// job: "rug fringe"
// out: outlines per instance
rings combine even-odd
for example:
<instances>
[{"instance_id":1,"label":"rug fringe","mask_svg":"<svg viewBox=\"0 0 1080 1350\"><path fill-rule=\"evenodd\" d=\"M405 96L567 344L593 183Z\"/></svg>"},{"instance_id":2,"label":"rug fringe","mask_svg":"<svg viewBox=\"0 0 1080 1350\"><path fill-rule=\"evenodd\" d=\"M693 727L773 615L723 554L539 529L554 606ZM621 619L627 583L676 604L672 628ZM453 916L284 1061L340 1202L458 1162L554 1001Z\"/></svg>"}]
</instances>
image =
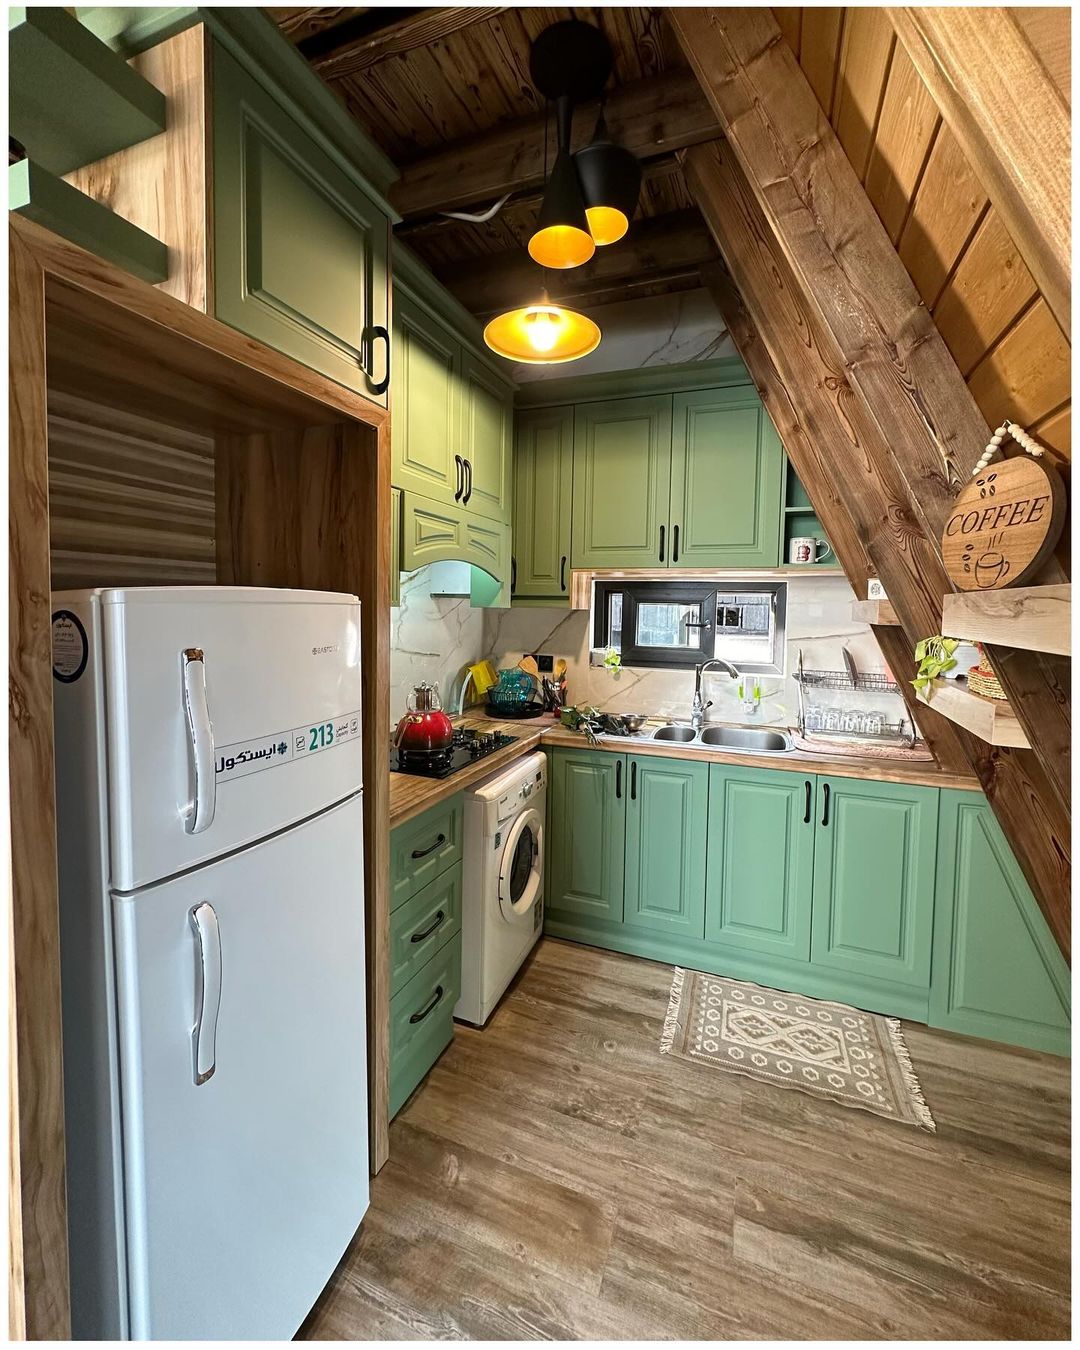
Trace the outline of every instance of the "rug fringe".
<instances>
[{"instance_id":1,"label":"rug fringe","mask_svg":"<svg viewBox=\"0 0 1080 1350\"><path fill-rule=\"evenodd\" d=\"M907 1091L920 1126L932 1132L936 1132L936 1124L926 1103L904 1039L900 1018L885 1018L892 1047L899 1063Z\"/></svg>"},{"instance_id":2,"label":"rug fringe","mask_svg":"<svg viewBox=\"0 0 1080 1350\"><path fill-rule=\"evenodd\" d=\"M675 967L674 975L667 1013L665 1019L660 1044L660 1054L672 1053L674 1045L681 1003L683 984L685 972L683 968Z\"/></svg>"}]
</instances>

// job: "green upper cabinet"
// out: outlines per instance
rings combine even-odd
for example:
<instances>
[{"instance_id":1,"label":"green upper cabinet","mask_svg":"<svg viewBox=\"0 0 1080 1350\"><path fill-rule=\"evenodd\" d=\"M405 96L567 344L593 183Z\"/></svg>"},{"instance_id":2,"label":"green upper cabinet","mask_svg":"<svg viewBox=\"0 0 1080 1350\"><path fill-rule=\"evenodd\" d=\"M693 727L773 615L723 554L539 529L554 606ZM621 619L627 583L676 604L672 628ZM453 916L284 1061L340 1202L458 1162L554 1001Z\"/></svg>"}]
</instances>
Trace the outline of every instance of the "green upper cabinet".
<instances>
[{"instance_id":1,"label":"green upper cabinet","mask_svg":"<svg viewBox=\"0 0 1080 1350\"><path fill-rule=\"evenodd\" d=\"M460 500L463 484L460 463L460 346L417 306L398 293L394 302L395 362L392 384L392 476L395 487L420 493L427 499L449 504Z\"/></svg>"},{"instance_id":2,"label":"green upper cabinet","mask_svg":"<svg viewBox=\"0 0 1080 1350\"><path fill-rule=\"evenodd\" d=\"M681 759L631 755L628 760L628 796L626 807L624 925L672 937L700 939L704 936L706 843L708 828L709 765Z\"/></svg>"},{"instance_id":3,"label":"green upper cabinet","mask_svg":"<svg viewBox=\"0 0 1080 1350\"><path fill-rule=\"evenodd\" d=\"M390 603L391 607L400 605L400 581L402 549L401 544L401 529L402 495L400 489L392 488L390 498L390 543L389 588Z\"/></svg>"},{"instance_id":4,"label":"green upper cabinet","mask_svg":"<svg viewBox=\"0 0 1080 1350\"><path fill-rule=\"evenodd\" d=\"M465 486L461 501L471 512L509 524L511 516L512 438L513 411L512 402L506 383L494 376L488 366L463 349L461 357L460 426L458 446L465 461Z\"/></svg>"},{"instance_id":5,"label":"green upper cabinet","mask_svg":"<svg viewBox=\"0 0 1080 1350\"><path fill-rule=\"evenodd\" d=\"M670 565L681 567L776 567L780 556L781 508L785 455L779 438L753 387L738 386L675 395L673 410L670 505Z\"/></svg>"},{"instance_id":6,"label":"green upper cabinet","mask_svg":"<svg viewBox=\"0 0 1080 1350\"><path fill-rule=\"evenodd\" d=\"M1070 1045L1070 973L993 814L980 793L948 790L941 793L934 945L934 965L930 1007L931 1025L1067 1055Z\"/></svg>"},{"instance_id":7,"label":"green upper cabinet","mask_svg":"<svg viewBox=\"0 0 1080 1350\"><path fill-rule=\"evenodd\" d=\"M548 880L545 904L549 913L571 916L578 922L621 923L623 916L624 872L624 847L626 828L626 755L558 749L551 756L549 820Z\"/></svg>"},{"instance_id":8,"label":"green upper cabinet","mask_svg":"<svg viewBox=\"0 0 1080 1350\"><path fill-rule=\"evenodd\" d=\"M517 416L514 472L513 546L514 550L514 596L564 600L568 594L573 500L573 448L574 410L571 406L524 411Z\"/></svg>"},{"instance_id":9,"label":"green upper cabinet","mask_svg":"<svg viewBox=\"0 0 1080 1350\"><path fill-rule=\"evenodd\" d=\"M574 451L574 502L572 532L572 566L579 568L652 568L666 564L671 448L671 395L609 400L580 405L575 410Z\"/></svg>"},{"instance_id":10,"label":"green upper cabinet","mask_svg":"<svg viewBox=\"0 0 1080 1350\"><path fill-rule=\"evenodd\" d=\"M390 364L388 269L389 221L384 211L218 42L213 47L213 91L214 311L217 318L385 406Z\"/></svg>"},{"instance_id":11,"label":"green upper cabinet","mask_svg":"<svg viewBox=\"0 0 1080 1350\"><path fill-rule=\"evenodd\" d=\"M710 768L705 938L722 946L806 963L810 956L817 785L814 775L713 764Z\"/></svg>"},{"instance_id":12,"label":"green upper cabinet","mask_svg":"<svg viewBox=\"0 0 1080 1350\"><path fill-rule=\"evenodd\" d=\"M860 977L928 990L930 981L937 832L938 788L858 780L818 778L811 955L814 964Z\"/></svg>"}]
</instances>

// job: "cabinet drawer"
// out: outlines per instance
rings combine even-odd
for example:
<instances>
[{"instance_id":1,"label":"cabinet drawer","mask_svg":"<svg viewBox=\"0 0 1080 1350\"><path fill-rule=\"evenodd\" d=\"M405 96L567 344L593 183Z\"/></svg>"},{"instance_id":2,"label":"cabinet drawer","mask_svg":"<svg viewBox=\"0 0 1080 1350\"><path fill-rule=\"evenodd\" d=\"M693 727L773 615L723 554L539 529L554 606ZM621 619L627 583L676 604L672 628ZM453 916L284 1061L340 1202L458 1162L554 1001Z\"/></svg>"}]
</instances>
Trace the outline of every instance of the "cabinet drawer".
<instances>
[{"instance_id":1,"label":"cabinet drawer","mask_svg":"<svg viewBox=\"0 0 1080 1350\"><path fill-rule=\"evenodd\" d=\"M458 862L393 911L390 924L391 995L396 994L450 938L460 932L461 910L462 865Z\"/></svg>"},{"instance_id":2,"label":"cabinet drawer","mask_svg":"<svg viewBox=\"0 0 1080 1350\"><path fill-rule=\"evenodd\" d=\"M390 852L391 895L390 908L394 910L462 858L463 801L460 793L393 830L391 834Z\"/></svg>"},{"instance_id":3,"label":"cabinet drawer","mask_svg":"<svg viewBox=\"0 0 1080 1350\"><path fill-rule=\"evenodd\" d=\"M453 1037L453 1010L460 994L461 938L459 933L445 944L390 1001L390 1078L389 1111L393 1117Z\"/></svg>"}]
</instances>

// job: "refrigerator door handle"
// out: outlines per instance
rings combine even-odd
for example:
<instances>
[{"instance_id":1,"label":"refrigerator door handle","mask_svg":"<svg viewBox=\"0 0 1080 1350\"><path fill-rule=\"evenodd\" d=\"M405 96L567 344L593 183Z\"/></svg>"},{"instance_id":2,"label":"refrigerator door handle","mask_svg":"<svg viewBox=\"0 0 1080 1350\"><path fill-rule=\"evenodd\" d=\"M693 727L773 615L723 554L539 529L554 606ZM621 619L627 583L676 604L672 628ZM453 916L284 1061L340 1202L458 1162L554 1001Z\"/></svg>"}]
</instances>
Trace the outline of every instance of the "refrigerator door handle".
<instances>
[{"instance_id":1,"label":"refrigerator door handle","mask_svg":"<svg viewBox=\"0 0 1080 1350\"><path fill-rule=\"evenodd\" d=\"M213 823L216 807L216 779L213 729L207 701L204 653L200 648L188 648L183 651L183 680L185 709L192 749L192 758L195 782L195 800L185 819L185 828L188 833L197 834L208 828Z\"/></svg>"},{"instance_id":2,"label":"refrigerator door handle","mask_svg":"<svg viewBox=\"0 0 1080 1350\"><path fill-rule=\"evenodd\" d=\"M216 1034L221 991L221 950L218 918L212 904L203 901L191 910L189 917L198 942L198 957L196 969L195 1020L192 1032L193 1078L196 1086L201 1085L214 1075L216 1067Z\"/></svg>"}]
</instances>

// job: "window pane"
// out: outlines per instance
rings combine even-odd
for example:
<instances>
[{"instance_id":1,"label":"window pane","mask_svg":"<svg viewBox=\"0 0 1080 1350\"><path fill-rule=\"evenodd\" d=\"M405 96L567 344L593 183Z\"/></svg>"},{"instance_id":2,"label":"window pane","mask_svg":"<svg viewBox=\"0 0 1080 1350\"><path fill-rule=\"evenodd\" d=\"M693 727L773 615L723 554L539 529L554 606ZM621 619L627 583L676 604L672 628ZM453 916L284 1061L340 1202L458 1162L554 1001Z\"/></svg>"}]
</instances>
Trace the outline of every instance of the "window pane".
<instances>
[{"instance_id":1,"label":"window pane","mask_svg":"<svg viewBox=\"0 0 1080 1350\"><path fill-rule=\"evenodd\" d=\"M696 648L700 646L701 604L685 603L638 603L635 642L638 646L673 648Z\"/></svg>"},{"instance_id":2,"label":"window pane","mask_svg":"<svg viewBox=\"0 0 1080 1350\"><path fill-rule=\"evenodd\" d=\"M621 593L614 593L609 598L608 635L608 644L621 650L622 636L622 615L623 597Z\"/></svg>"}]
</instances>

